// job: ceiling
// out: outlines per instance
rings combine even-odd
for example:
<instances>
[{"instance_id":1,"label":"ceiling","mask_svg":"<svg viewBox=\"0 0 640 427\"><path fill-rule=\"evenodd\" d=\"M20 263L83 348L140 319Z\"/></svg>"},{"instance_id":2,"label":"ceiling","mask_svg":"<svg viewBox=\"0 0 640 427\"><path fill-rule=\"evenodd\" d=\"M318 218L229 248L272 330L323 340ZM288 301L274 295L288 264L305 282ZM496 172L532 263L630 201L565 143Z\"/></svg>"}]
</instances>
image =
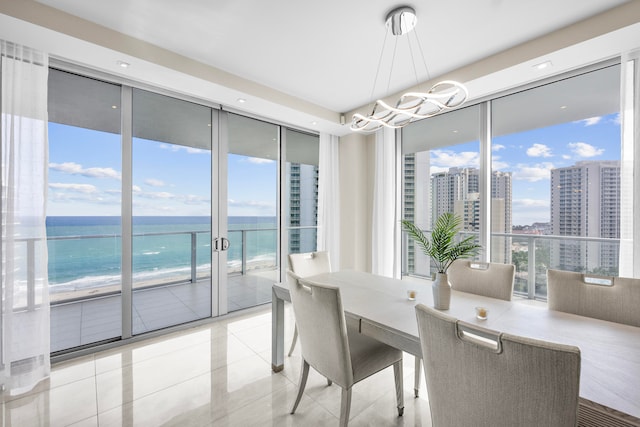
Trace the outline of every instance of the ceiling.
<instances>
[{"instance_id":1,"label":"ceiling","mask_svg":"<svg viewBox=\"0 0 640 427\"><path fill-rule=\"evenodd\" d=\"M390 68L394 37L388 36L376 86L374 80L387 30L384 24L386 13L403 3L392 4L385 0L324 0L320 2L235 0L192 0L180 2L172 0L111 0L102 2L69 0L12 0L14 9L45 8L33 13L32 21L67 38L45 47L55 56L77 62L76 53L83 49L82 64L112 72L115 66L114 46L122 46L122 59L131 63L131 68L116 71L135 80L143 79L152 84L176 89L186 77L178 70L165 66L150 73L150 62L164 63L164 51L174 52L173 63L179 58L209 67L198 74L185 93L269 118L273 118L313 130L316 123L326 121L339 127L324 127L336 134L345 134L345 128L336 123L338 115L367 105L375 98L397 92L429 79L444 76L478 61L624 4L627 0L463 0L408 2L418 14L417 34L426 64L426 70L414 44L413 52L418 58L415 71L406 41L399 39L392 73ZM47 19L48 6L82 19L73 21L74 27ZM0 30L0 39L23 23L0 20L6 30ZM131 37L120 40L114 32L106 33L90 22ZM225 78L208 89L202 82L215 80L220 74ZM483 95L470 84L471 98ZM29 17L28 10L13 14L18 18ZM141 40L149 45L134 45L130 40ZM17 30L28 40L26 28ZM237 104L237 98L247 99L246 104ZM110 65L102 64L108 53ZM299 101L303 107L297 109L293 100ZM40 35L42 28L29 28ZM64 43L74 46L65 50ZM238 77L244 83L238 86Z\"/></svg>"}]
</instances>

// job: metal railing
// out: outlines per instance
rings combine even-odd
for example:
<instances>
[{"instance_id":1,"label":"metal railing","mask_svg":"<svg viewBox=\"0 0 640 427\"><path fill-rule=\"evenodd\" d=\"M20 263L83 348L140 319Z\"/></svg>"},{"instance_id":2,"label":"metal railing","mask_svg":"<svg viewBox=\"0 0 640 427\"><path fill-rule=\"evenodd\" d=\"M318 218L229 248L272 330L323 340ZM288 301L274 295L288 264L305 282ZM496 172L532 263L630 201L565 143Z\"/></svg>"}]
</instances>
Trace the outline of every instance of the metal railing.
<instances>
[{"instance_id":1,"label":"metal railing","mask_svg":"<svg viewBox=\"0 0 640 427\"><path fill-rule=\"evenodd\" d=\"M495 239L505 239L504 248L509 248L502 260L493 246L492 251L494 257L493 262L504 262L516 264L516 273L514 294L531 299L537 299L546 300L546 269L567 270L616 276L619 257L620 239L532 234L491 233L491 244L496 243ZM418 258L425 257L416 246L412 251L413 260L409 259L409 240L403 232L402 259L402 275L428 277L435 272L430 264L426 268L422 265L421 272L416 272L418 268L415 263ZM573 252L573 260L565 262L560 262L562 252ZM478 232L459 232L460 237L473 236L478 236ZM605 265L598 263L605 257L604 253L608 253L609 263ZM526 262L523 262L517 254L527 252ZM413 272L409 269L410 260L414 265ZM575 259L582 259L584 263L576 263Z\"/></svg>"},{"instance_id":2,"label":"metal railing","mask_svg":"<svg viewBox=\"0 0 640 427\"><path fill-rule=\"evenodd\" d=\"M227 262L229 275L245 275L250 271L257 271L278 268L278 259L276 255L278 228L246 228L237 230L227 230L231 244L229 249ZM189 243L189 262L184 264L184 268L189 271L188 275L183 276L176 274L169 277L159 278L134 286L137 289L171 285L181 283L195 283L200 280L210 279L211 274L198 274L198 255L203 255L199 252L198 241L198 235L210 234L210 231L176 231L168 232L135 233L131 236L135 239L154 237L179 236L183 235L188 237ZM95 239L115 239L111 252L111 256L120 261L120 234L98 234L94 235L47 236L48 245L60 241ZM52 298L52 304L66 302L117 293L118 289L109 291L107 284L92 286L92 290L103 290L90 295L82 295L60 299ZM314 248L300 248L304 251L315 250L316 226L297 226L288 228L291 237L291 232L300 234L312 230L312 236L305 236L305 241L312 237ZM35 255L34 247L35 239L23 239L26 243L28 251L27 262L34 263ZM33 291L34 280L30 280L28 287L30 296L29 301L34 300ZM259 242L261 247L258 252L252 254L250 248L257 247ZM55 256L50 256L49 263L56 263ZM253 259L256 255L260 260ZM260 234L266 234L262 239ZM240 267L235 266L239 261ZM28 269L33 272L33 267ZM53 283L54 286L61 283Z\"/></svg>"}]
</instances>

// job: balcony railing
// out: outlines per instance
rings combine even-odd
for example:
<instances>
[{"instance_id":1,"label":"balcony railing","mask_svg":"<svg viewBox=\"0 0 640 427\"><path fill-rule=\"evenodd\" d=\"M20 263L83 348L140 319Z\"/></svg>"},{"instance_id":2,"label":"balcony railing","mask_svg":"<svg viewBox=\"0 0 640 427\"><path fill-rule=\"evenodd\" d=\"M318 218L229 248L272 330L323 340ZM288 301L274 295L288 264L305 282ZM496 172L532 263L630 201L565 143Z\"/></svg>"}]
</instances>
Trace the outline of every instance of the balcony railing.
<instances>
[{"instance_id":1,"label":"balcony railing","mask_svg":"<svg viewBox=\"0 0 640 427\"><path fill-rule=\"evenodd\" d=\"M551 269L567 270L614 276L618 276L619 249L620 239L529 234L491 233L493 262L511 263L517 267L513 293L526 298L546 300L547 294L546 270ZM403 275L410 275L428 277L435 273L429 260L419 250L414 250L413 271L409 270L408 238L403 234ZM460 238L472 235L478 236L478 232L460 232ZM567 253L572 257L564 256Z\"/></svg>"},{"instance_id":2,"label":"balcony railing","mask_svg":"<svg viewBox=\"0 0 640 427\"><path fill-rule=\"evenodd\" d=\"M46 238L52 255L49 257L50 269L50 279L55 279L56 266L64 263L63 268L74 269L70 262L75 262L77 267L91 268L92 261L97 257L110 257L110 273L96 269L87 280L94 280L90 287L77 292L70 285L62 292L56 292L55 287L67 283L64 279L50 282L51 303L56 304L119 293L120 289L121 236L112 234L96 235L50 236ZM141 254L134 254L133 266L134 270L133 275L134 289L164 286L210 279L211 273L207 263L211 261L210 231L178 231L172 232L133 233L133 245L143 245L141 239L148 240L150 244L156 239L176 238L174 245L185 249L178 251L172 262L171 270L164 274L138 279L137 274L165 267L152 259L138 258ZM252 271L272 270L278 267L276 252L278 228L228 230L230 245L227 254L227 274L232 275L244 275ZM290 251L306 252L316 250L317 226L295 226L289 228ZM56 245L63 241L84 240L89 239L112 241L94 245L94 250L90 253L85 253L83 258L71 260L61 257L56 261ZM26 258L28 263L34 260L34 239L24 239L27 250ZM33 281L27 278L28 300L33 305ZM142 261L146 263L147 270L140 271ZM87 283L78 283L78 288L85 287ZM155 255L152 249L148 255ZM76 283L82 280L75 279ZM27 271L33 270L27 267Z\"/></svg>"}]
</instances>

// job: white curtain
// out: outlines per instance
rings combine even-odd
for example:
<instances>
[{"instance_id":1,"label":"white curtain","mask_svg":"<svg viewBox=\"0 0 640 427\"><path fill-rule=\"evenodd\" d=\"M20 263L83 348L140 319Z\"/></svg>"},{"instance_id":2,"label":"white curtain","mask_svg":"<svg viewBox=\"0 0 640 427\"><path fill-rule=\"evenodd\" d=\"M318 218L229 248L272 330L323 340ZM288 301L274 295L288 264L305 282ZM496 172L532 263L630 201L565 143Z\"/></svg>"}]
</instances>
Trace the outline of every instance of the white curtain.
<instances>
[{"instance_id":1,"label":"white curtain","mask_svg":"<svg viewBox=\"0 0 640 427\"><path fill-rule=\"evenodd\" d=\"M48 60L46 54L0 40L1 84L0 122L1 142L1 168L2 245L1 250L2 272L2 312L0 328L1 361L0 368L0 379L4 391L14 395L28 391L41 380L49 375L50 369L49 306L47 268L47 249L45 223L45 216L48 157L47 130L47 94Z\"/></svg>"},{"instance_id":2,"label":"white curtain","mask_svg":"<svg viewBox=\"0 0 640 427\"><path fill-rule=\"evenodd\" d=\"M640 49L623 55L621 66L621 134L622 138L621 185L621 214L619 275L623 277L633 277L640 278L640 222L634 214L640 213L640 150L637 145L640 141Z\"/></svg>"},{"instance_id":3,"label":"white curtain","mask_svg":"<svg viewBox=\"0 0 640 427\"><path fill-rule=\"evenodd\" d=\"M340 213L339 144L339 137L321 132L319 140L319 172L318 195L318 250L325 250L329 252L332 270L339 270L340 250Z\"/></svg>"},{"instance_id":4,"label":"white curtain","mask_svg":"<svg viewBox=\"0 0 640 427\"><path fill-rule=\"evenodd\" d=\"M395 237L396 223L399 219L396 215L396 164L395 129L383 128L375 134L375 160L372 229L372 273L390 277L399 278L399 267L395 261Z\"/></svg>"}]
</instances>

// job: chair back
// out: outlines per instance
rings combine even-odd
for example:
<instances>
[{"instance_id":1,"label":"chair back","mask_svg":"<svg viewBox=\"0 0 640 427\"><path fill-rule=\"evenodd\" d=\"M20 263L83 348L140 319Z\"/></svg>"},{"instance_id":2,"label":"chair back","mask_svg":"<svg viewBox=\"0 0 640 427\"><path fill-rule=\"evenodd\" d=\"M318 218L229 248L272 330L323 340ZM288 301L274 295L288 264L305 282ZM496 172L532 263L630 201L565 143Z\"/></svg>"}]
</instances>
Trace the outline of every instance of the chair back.
<instances>
[{"instance_id":1,"label":"chair back","mask_svg":"<svg viewBox=\"0 0 640 427\"><path fill-rule=\"evenodd\" d=\"M288 283L304 360L321 374L341 386L347 388L353 386L353 375L346 324L339 288L307 281L288 271Z\"/></svg>"},{"instance_id":2,"label":"chair back","mask_svg":"<svg viewBox=\"0 0 640 427\"><path fill-rule=\"evenodd\" d=\"M433 425L441 427L457 426L575 426L577 421L580 367L580 350L576 347L546 342L497 332L460 321L419 303L416 307L417 319Z\"/></svg>"},{"instance_id":3,"label":"chair back","mask_svg":"<svg viewBox=\"0 0 640 427\"><path fill-rule=\"evenodd\" d=\"M549 309L640 327L640 279L600 276L567 271L553 270L549 269L547 273L548 303Z\"/></svg>"},{"instance_id":4,"label":"chair back","mask_svg":"<svg viewBox=\"0 0 640 427\"><path fill-rule=\"evenodd\" d=\"M491 263L485 263L462 259L453 262L447 272L449 281L453 289L474 294L510 301L512 297L514 284L515 272L515 266L511 264Z\"/></svg>"},{"instance_id":5,"label":"chair back","mask_svg":"<svg viewBox=\"0 0 640 427\"><path fill-rule=\"evenodd\" d=\"M293 254L289 254L289 262L290 270L298 276L301 277L307 277L318 274L331 272L331 269L328 251L319 251L315 252Z\"/></svg>"}]
</instances>

